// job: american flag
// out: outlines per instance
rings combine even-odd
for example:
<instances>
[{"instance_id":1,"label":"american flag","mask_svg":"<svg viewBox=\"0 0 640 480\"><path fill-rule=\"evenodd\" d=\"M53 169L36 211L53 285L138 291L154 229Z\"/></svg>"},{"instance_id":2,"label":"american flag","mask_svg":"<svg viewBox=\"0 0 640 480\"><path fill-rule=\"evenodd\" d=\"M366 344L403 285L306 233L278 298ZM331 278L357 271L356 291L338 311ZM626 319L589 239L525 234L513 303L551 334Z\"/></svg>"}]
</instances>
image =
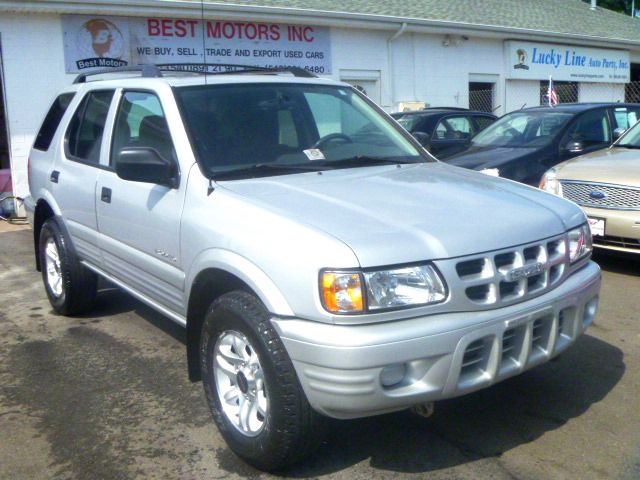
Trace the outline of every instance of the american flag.
<instances>
[{"instance_id":1,"label":"american flag","mask_svg":"<svg viewBox=\"0 0 640 480\"><path fill-rule=\"evenodd\" d=\"M547 95L548 99L548 103L550 107L553 107L559 104L560 102L558 94L553 84L553 81L551 76L550 75L549 82L549 83Z\"/></svg>"}]
</instances>

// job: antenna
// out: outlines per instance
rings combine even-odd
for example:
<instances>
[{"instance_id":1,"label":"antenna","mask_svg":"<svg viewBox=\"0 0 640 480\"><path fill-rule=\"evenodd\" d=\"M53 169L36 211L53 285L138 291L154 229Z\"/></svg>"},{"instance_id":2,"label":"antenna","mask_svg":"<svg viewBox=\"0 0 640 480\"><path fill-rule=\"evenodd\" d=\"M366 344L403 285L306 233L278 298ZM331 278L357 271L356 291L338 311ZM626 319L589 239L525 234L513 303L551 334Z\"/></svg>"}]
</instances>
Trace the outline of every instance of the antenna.
<instances>
[{"instance_id":1,"label":"antenna","mask_svg":"<svg viewBox=\"0 0 640 480\"><path fill-rule=\"evenodd\" d=\"M206 45L205 34L205 27L206 29L204 14L204 0L201 0L201 12L202 34L202 46L203 60L205 75L204 74L205 85L207 85L207 70L208 72L207 61Z\"/></svg>"}]
</instances>

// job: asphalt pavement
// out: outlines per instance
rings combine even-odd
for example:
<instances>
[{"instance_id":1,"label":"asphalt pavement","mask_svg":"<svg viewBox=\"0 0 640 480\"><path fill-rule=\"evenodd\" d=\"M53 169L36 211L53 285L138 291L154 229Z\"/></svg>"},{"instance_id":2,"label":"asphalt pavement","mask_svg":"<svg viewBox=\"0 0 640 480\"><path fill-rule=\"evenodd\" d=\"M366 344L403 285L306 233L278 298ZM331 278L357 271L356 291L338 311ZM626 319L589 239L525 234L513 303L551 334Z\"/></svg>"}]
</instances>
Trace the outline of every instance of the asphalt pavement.
<instances>
[{"instance_id":1,"label":"asphalt pavement","mask_svg":"<svg viewBox=\"0 0 640 480\"><path fill-rule=\"evenodd\" d=\"M95 311L83 317L68 318L55 315L48 304L39 273L35 271L31 230L0 225L0 474L0 479L196 479L239 478L266 479L272 477L246 466L229 451L210 419L200 384L188 381L183 330L118 289L103 283ZM488 389L470 395L436 404L434 415L427 419L405 412L352 421L332 421L324 443L307 462L286 474L293 478L377 479L388 478L470 479L640 479L640 262L628 257L595 256L604 270L600 314L585 336L558 359Z\"/></svg>"}]
</instances>

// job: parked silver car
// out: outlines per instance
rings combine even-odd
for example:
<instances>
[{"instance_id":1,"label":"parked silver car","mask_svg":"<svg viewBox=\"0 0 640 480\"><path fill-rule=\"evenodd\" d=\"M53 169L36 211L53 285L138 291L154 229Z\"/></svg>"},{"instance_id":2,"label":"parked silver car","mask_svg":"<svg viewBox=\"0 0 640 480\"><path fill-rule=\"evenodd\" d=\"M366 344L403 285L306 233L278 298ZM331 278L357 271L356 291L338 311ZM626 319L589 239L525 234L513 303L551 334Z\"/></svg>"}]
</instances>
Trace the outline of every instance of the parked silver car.
<instances>
[{"instance_id":1,"label":"parked silver car","mask_svg":"<svg viewBox=\"0 0 640 480\"><path fill-rule=\"evenodd\" d=\"M30 196L25 202L33 228L37 264L53 309L62 314L76 314L89 308L96 293L96 276L104 277L186 328L189 377L201 380L216 423L232 450L252 465L265 470L281 469L301 459L315 445L323 416L344 419L375 415L461 395L483 388L549 360L572 344L595 319L601 280L598 266L590 261L591 238L584 213L573 203L525 186L437 162L405 131L350 85L295 73L251 72L202 77L182 74L163 76L158 69L145 68L142 76L89 80L84 75L59 95L48 113L31 152Z\"/></svg>"}]
</instances>

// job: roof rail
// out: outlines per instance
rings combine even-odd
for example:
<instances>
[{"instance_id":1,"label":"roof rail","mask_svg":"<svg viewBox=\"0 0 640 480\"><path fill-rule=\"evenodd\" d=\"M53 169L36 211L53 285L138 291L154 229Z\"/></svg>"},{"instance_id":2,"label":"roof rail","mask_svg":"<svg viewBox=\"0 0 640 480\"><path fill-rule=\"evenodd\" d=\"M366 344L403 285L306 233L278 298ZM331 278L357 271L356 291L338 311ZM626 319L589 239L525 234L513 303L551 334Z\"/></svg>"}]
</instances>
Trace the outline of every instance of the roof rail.
<instances>
[{"instance_id":1,"label":"roof rail","mask_svg":"<svg viewBox=\"0 0 640 480\"><path fill-rule=\"evenodd\" d=\"M273 73L288 72L297 77L312 78L317 78L316 75L304 69L297 67L288 67L272 68L249 65L243 65L212 63L182 63L178 64L149 64L111 68L107 68L79 74L74 80L73 84L83 83L87 82L88 77L96 75L110 74L132 72L141 72L141 76L147 78L158 78L163 77L162 72L191 73L194 74L223 74L246 73Z\"/></svg>"},{"instance_id":2,"label":"roof rail","mask_svg":"<svg viewBox=\"0 0 640 480\"><path fill-rule=\"evenodd\" d=\"M154 78L162 77L162 74L160 70L156 65L150 64L145 65L129 66L111 68L107 68L79 74L73 81L74 84L82 83L86 83L89 76L115 73L136 72L141 72L141 77Z\"/></svg>"}]
</instances>

